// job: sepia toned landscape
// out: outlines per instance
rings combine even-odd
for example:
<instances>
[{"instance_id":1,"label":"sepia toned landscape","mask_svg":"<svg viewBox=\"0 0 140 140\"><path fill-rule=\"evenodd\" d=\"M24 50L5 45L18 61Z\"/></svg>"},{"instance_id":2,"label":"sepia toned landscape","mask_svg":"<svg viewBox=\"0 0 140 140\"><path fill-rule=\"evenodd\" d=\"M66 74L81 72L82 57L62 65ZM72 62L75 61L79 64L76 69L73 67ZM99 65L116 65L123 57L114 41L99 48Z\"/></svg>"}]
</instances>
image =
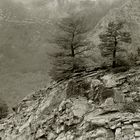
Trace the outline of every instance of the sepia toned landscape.
<instances>
[{"instance_id":1,"label":"sepia toned landscape","mask_svg":"<svg viewBox=\"0 0 140 140\"><path fill-rule=\"evenodd\" d=\"M140 0L0 0L0 140L140 140Z\"/></svg>"}]
</instances>

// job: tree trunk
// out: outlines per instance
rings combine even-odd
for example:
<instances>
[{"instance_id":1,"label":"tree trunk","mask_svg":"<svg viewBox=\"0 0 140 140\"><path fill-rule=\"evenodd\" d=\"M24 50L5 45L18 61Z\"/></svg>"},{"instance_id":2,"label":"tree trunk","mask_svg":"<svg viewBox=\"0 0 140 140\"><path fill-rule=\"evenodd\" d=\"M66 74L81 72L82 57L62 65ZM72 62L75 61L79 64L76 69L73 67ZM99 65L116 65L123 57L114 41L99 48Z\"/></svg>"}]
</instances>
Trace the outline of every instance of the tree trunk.
<instances>
[{"instance_id":1,"label":"tree trunk","mask_svg":"<svg viewBox=\"0 0 140 140\"><path fill-rule=\"evenodd\" d=\"M115 42L114 46L115 44L113 52L113 57L112 68L115 68L116 66L116 51L117 43L117 39L115 37Z\"/></svg>"},{"instance_id":2,"label":"tree trunk","mask_svg":"<svg viewBox=\"0 0 140 140\"><path fill-rule=\"evenodd\" d=\"M72 36L71 45L71 54L73 63L72 61L73 65L72 63L72 72L74 72L75 68L74 60L75 56L74 46L73 45L74 38L75 36L73 32Z\"/></svg>"},{"instance_id":3,"label":"tree trunk","mask_svg":"<svg viewBox=\"0 0 140 140\"><path fill-rule=\"evenodd\" d=\"M115 68L116 66L116 49L114 49L113 52L113 59L112 68Z\"/></svg>"},{"instance_id":4,"label":"tree trunk","mask_svg":"<svg viewBox=\"0 0 140 140\"><path fill-rule=\"evenodd\" d=\"M75 54L73 45L71 43L71 51L72 57L75 57Z\"/></svg>"}]
</instances>

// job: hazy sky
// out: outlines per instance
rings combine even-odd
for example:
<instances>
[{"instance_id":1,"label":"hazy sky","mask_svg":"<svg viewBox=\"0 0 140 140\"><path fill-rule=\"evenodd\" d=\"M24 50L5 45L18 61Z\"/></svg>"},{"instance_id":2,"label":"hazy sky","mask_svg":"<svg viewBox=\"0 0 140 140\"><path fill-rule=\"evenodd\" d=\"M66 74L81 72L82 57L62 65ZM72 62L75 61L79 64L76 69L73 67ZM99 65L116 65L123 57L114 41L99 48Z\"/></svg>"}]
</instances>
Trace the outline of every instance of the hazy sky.
<instances>
[{"instance_id":1,"label":"hazy sky","mask_svg":"<svg viewBox=\"0 0 140 140\"><path fill-rule=\"evenodd\" d=\"M37 2L37 1L40 2L40 1L44 1L44 0L12 0L13 1L21 2L25 4L29 4L33 2ZM106 0L110 2L113 2L114 0ZM92 1L97 1L97 0L92 0ZM75 1L75 0L71 0L71 1ZM46 0L46 1L48 1ZM76 0L76 1L78 1ZM79 1L80 1L80 0ZM103 1L104 1L104 0Z\"/></svg>"},{"instance_id":2,"label":"hazy sky","mask_svg":"<svg viewBox=\"0 0 140 140\"><path fill-rule=\"evenodd\" d=\"M27 4L33 2L33 1L41 1L41 0L13 0L13 1L21 2ZM75 0L71 0L71 1L75 1ZM92 0L92 1L96 1L96 0ZM47 0L46 0L47 1ZM79 0L80 1L80 0ZM109 1L110 1L110 0ZM111 0L112 1L112 0Z\"/></svg>"},{"instance_id":3,"label":"hazy sky","mask_svg":"<svg viewBox=\"0 0 140 140\"><path fill-rule=\"evenodd\" d=\"M34 0L12 0L15 1L25 3L29 3Z\"/></svg>"}]
</instances>

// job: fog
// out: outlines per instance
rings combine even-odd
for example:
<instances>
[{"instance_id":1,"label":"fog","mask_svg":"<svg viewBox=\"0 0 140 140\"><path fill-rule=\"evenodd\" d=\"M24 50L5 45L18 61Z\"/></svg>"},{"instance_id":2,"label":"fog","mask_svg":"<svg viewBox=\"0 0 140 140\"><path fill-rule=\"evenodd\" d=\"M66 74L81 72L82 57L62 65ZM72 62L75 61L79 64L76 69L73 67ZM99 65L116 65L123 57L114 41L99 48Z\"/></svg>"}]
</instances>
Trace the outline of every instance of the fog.
<instances>
[{"instance_id":1,"label":"fog","mask_svg":"<svg viewBox=\"0 0 140 140\"><path fill-rule=\"evenodd\" d=\"M0 96L7 102L10 107L14 105L25 96L31 92L39 88L47 86L47 84L50 80L48 75L48 71L51 66L50 61L48 54L54 50L53 46L48 43L48 39L53 32L55 28L55 24L59 18L63 17L70 12L77 12L85 16L89 25L93 30L96 25L105 15L108 11L114 7L118 6L124 0L99 0L95 2L86 0L81 2L76 0L40 0L0 0L0 53L0 89Z\"/></svg>"}]
</instances>

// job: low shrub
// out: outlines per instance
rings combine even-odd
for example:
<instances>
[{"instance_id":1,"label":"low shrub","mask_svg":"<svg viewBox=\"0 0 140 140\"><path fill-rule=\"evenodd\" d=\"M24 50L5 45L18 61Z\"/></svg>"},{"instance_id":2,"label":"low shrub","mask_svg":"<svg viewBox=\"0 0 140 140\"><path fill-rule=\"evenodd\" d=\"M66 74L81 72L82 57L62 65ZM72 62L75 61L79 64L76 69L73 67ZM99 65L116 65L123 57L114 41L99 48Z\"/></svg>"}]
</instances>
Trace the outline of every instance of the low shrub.
<instances>
[{"instance_id":1,"label":"low shrub","mask_svg":"<svg viewBox=\"0 0 140 140\"><path fill-rule=\"evenodd\" d=\"M127 59L122 57L123 56L119 56L116 61L117 62L116 66L119 67L123 67L121 66L125 67L123 66L128 67L131 65Z\"/></svg>"},{"instance_id":2,"label":"low shrub","mask_svg":"<svg viewBox=\"0 0 140 140\"><path fill-rule=\"evenodd\" d=\"M122 67L117 67L113 69L112 70L113 73L117 73L124 72L128 71L130 68L129 66L120 66Z\"/></svg>"},{"instance_id":3,"label":"low shrub","mask_svg":"<svg viewBox=\"0 0 140 140\"><path fill-rule=\"evenodd\" d=\"M70 97L77 96L81 95L79 96L86 96L86 97L89 95L86 95L87 92L90 88L90 83L86 82L88 81L83 80L75 81L76 80L71 80L68 84L66 92L67 94L68 99Z\"/></svg>"},{"instance_id":4,"label":"low shrub","mask_svg":"<svg viewBox=\"0 0 140 140\"><path fill-rule=\"evenodd\" d=\"M136 113L138 110L138 105L134 102L125 102L122 107L121 111L125 112Z\"/></svg>"},{"instance_id":5,"label":"low shrub","mask_svg":"<svg viewBox=\"0 0 140 140\"><path fill-rule=\"evenodd\" d=\"M139 59L139 58L138 54L129 53L131 54L128 55L128 59L129 63L133 66L133 65L137 65L136 64Z\"/></svg>"},{"instance_id":6,"label":"low shrub","mask_svg":"<svg viewBox=\"0 0 140 140\"><path fill-rule=\"evenodd\" d=\"M101 96L102 96L102 100L104 101L108 98L112 98L110 97L114 98L114 93L113 89L108 88L104 87L104 89Z\"/></svg>"}]
</instances>

